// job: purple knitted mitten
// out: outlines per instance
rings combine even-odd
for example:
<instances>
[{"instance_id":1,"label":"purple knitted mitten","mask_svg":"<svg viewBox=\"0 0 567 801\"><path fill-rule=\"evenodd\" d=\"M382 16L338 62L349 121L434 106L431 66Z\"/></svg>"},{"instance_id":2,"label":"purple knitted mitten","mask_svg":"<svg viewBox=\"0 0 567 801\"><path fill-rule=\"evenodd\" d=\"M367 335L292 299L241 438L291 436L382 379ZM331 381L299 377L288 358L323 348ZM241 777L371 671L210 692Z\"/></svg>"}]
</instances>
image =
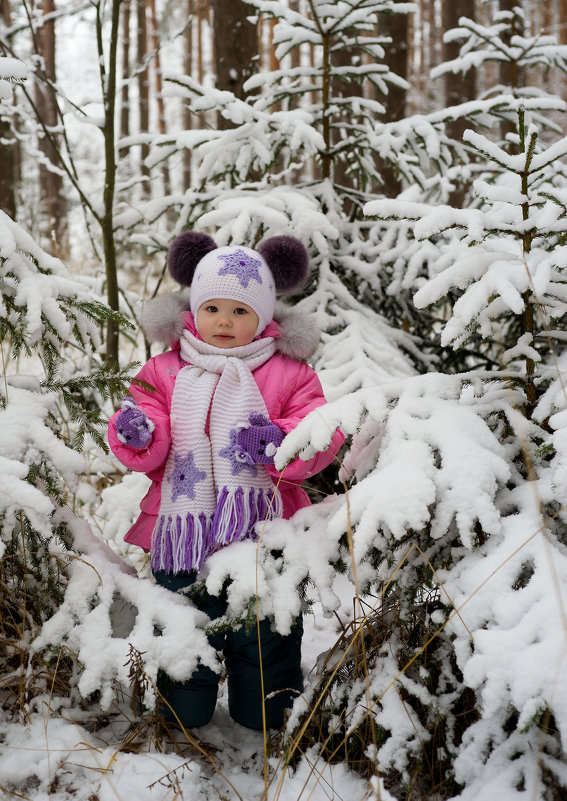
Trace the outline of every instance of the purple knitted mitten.
<instances>
[{"instance_id":1,"label":"purple knitted mitten","mask_svg":"<svg viewBox=\"0 0 567 801\"><path fill-rule=\"evenodd\" d=\"M283 441L285 434L281 429L264 416L256 412L252 412L249 416L249 426L239 430L237 436L237 443L243 452L250 457L250 462L257 464L273 464L276 451Z\"/></svg>"},{"instance_id":2,"label":"purple knitted mitten","mask_svg":"<svg viewBox=\"0 0 567 801\"><path fill-rule=\"evenodd\" d=\"M152 433L155 427L152 421L146 416L145 412L136 405L134 401L129 398L125 398L122 403L122 410L116 418L115 423L118 440L125 445L134 449L141 449L147 446L152 438Z\"/></svg>"}]
</instances>

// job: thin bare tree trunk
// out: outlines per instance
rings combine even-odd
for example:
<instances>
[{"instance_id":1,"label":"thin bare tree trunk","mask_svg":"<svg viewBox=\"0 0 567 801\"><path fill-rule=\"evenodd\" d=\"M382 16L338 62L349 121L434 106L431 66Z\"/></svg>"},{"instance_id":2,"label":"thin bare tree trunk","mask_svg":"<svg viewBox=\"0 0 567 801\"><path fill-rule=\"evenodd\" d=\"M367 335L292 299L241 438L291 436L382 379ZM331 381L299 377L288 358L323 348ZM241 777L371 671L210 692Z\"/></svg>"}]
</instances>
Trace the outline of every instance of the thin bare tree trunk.
<instances>
[{"instance_id":1,"label":"thin bare tree trunk","mask_svg":"<svg viewBox=\"0 0 567 801\"><path fill-rule=\"evenodd\" d=\"M130 134L130 93L129 89L130 63L130 18L131 4L130 0L122 0L122 85L120 97L120 138L127 138ZM121 157L126 154L120 152Z\"/></svg>"},{"instance_id":2,"label":"thin bare tree trunk","mask_svg":"<svg viewBox=\"0 0 567 801\"><path fill-rule=\"evenodd\" d=\"M567 0L558 0L559 4L558 12L556 18L558 22L558 30L556 31L559 40L561 44L567 44ZM562 89L561 96L566 98L567 94L567 76L561 71L561 85Z\"/></svg>"},{"instance_id":3,"label":"thin bare tree trunk","mask_svg":"<svg viewBox=\"0 0 567 801\"><path fill-rule=\"evenodd\" d=\"M157 125L159 134L165 134L167 128L165 106L163 94L163 85L160 52L160 42L155 0L150 0L151 34L152 47L154 62L155 89L157 108ZM161 168L164 191L167 196L171 193L171 184L168 163L164 162Z\"/></svg>"},{"instance_id":4,"label":"thin bare tree trunk","mask_svg":"<svg viewBox=\"0 0 567 801\"><path fill-rule=\"evenodd\" d=\"M147 61L147 44L148 40L147 27L147 9L146 0L137 0L137 65L139 104L139 130L141 134L147 133L149 129L149 71ZM146 179L142 185L142 194L147 194L149 190L149 169L146 163L146 159L149 153L149 146L145 142L141 147L140 154L141 160L140 169L142 176Z\"/></svg>"},{"instance_id":5,"label":"thin bare tree trunk","mask_svg":"<svg viewBox=\"0 0 567 801\"><path fill-rule=\"evenodd\" d=\"M35 102L41 122L44 128L38 144L45 160L39 165L40 183L40 205L42 210L44 233L56 255L65 257L68 247L67 201L64 194L63 177L58 165L60 161L58 136L56 130L59 121L55 91L50 87L56 84L56 38L54 18L55 6L54 0L39 0L36 7L40 9L44 18L37 31L36 45L43 62L40 75L44 80L35 82Z\"/></svg>"},{"instance_id":6,"label":"thin bare tree trunk","mask_svg":"<svg viewBox=\"0 0 567 801\"><path fill-rule=\"evenodd\" d=\"M112 0L110 40L108 58L105 59L103 36L102 3L97 3L97 41L100 79L103 95L104 108L105 180L103 198L104 213L100 220L105 260L107 304L114 311L119 311L119 299L116 251L114 236L114 206L116 175L115 132L116 81L118 36L121 0ZM116 320L109 318L106 331L106 361L119 364L119 327Z\"/></svg>"},{"instance_id":7,"label":"thin bare tree trunk","mask_svg":"<svg viewBox=\"0 0 567 801\"><path fill-rule=\"evenodd\" d=\"M19 178L20 153L17 139L13 137L8 120L0 120L0 208L14 220L16 216L16 188ZM0 18L4 27L9 28L11 16L9 0L0 0Z\"/></svg>"},{"instance_id":8,"label":"thin bare tree trunk","mask_svg":"<svg viewBox=\"0 0 567 801\"><path fill-rule=\"evenodd\" d=\"M276 55L276 49L273 43L273 37L274 29L277 23L277 19L271 19L269 25L269 67L270 71L276 71L279 67L279 61Z\"/></svg>"},{"instance_id":9,"label":"thin bare tree trunk","mask_svg":"<svg viewBox=\"0 0 567 801\"><path fill-rule=\"evenodd\" d=\"M187 9L188 19L185 34L185 47L184 64L185 74L189 76L193 76L193 59L194 55L193 40L194 16L194 0L187 0ZM183 188L186 189L191 185L191 150L185 147L183 157ZM192 114L187 103L183 105L183 124L185 130L191 130L193 126Z\"/></svg>"},{"instance_id":10,"label":"thin bare tree trunk","mask_svg":"<svg viewBox=\"0 0 567 801\"><path fill-rule=\"evenodd\" d=\"M387 50L387 58L390 69L397 75L405 79L408 75L409 29L408 14L380 14L379 19L379 33L390 37L392 41ZM385 117L385 122L399 121L405 116L407 94L406 90L390 84L388 88L388 95L379 98L386 108ZM384 165L381 171L383 183L382 190L387 197L396 197L401 189L401 182L391 167Z\"/></svg>"}]
</instances>

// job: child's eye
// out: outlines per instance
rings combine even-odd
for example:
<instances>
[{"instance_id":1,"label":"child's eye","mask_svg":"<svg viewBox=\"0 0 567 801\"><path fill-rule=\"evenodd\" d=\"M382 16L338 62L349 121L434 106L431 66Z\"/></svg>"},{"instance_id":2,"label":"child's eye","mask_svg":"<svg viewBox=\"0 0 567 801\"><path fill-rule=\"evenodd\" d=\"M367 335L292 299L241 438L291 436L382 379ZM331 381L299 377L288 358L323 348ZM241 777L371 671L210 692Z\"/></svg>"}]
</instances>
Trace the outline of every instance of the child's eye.
<instances>
[{"instance_id":1,"label":"child's eye","mask_svg":"<svg viewBox=\"0 0 567 801\"><path fill-rule=\"evenodd\" d=\"M234 313L238 315L243 315L247 314L247 310L243 308L239 307L237 307L236 309L235 307Z\"/></svg>"},{"instance_id":2,"label":"child's eye","mask_svg":"<svg viewBox=\"0 0 567 801\"><path fill-rule=\"evenodd\" d=\"M217 307L213 305L210 305L206 307L206 311L211 313L215 313L218 311Z\"/></svg>"}]
</instances>

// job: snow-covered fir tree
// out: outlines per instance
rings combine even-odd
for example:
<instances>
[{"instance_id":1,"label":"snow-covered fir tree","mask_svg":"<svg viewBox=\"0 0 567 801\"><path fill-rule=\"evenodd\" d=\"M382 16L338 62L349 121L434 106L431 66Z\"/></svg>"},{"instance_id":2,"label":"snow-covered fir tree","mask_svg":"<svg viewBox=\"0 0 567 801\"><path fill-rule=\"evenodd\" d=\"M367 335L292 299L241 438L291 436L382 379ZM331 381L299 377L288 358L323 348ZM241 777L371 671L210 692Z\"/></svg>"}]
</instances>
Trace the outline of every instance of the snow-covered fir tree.
<instances>
[{"instance_id":1,"label":"snow-covered fir tree","mask_svg":"<svg viewBox=\"0 0 567 801\"><path fill-rule=\"evenodd\" d=\"M131 365L118 372L94 364L100 343L100 327L110 312L93 294L89 285L72 278L60 261L46 254L22 228L2 213L0 217L0 290L1 312L0 341L4 371L0 388L0 580L4 633L11 645L3 657L4 688L11 686L13 707L26 714L51 693L48 674L32 666L63 646L75 656L72 681L81 695L55 701L64 704L90 697L106 707L114 700L116 678L128 687L131 647L145 653L148 698L153 696L152 683L160 666L184 675L191 673L198 656L215 666L217 661L200 626L206 619L180 598L137 578L137 573L94 535L89 524L73 511L73 497L80 474L87 470L86 458L78 449L89 436L103 446L100 427L104 422L99 405L87 403L89 394L104 398L124 393ZM92 352L90 370L83 372L69 369L73 350ZM116 603L133 610L130 627L112 630ZM172 642L178 661L172 658Z\"/></svg>"},{"instance_id":2,"label":"snow-covered fir tree","mask_svg":"<svg viewBox=\"0 0 567 801\"><path fill-rule=\"evenodd\" d=\"M476 179L482 176L487 160L467 140L455 141L448 135L448 123L458 119L480 133L491 131L490 138L508 150L513 148L519 98L546 138L561 134L561 115L565 108L564 100L546 90L548 83L541 82L541 76L565 71L567 50L555 36L536 30L528 31L526 3L517 2L511 10L501 10L498 2L488 0L485 4L492 17L488 24L461 17L458 28L446 32L444 40L461 43L459 57L433 68L431 76L434 80L443 79L449 72L459 72L466 76L472 68L498 70L503 80L492 84L485 80L478 83L489 86L474 100L423 114L416 114L395 122L378 122L375 127L375 145L388 150L396 160L404 183L399 199L435 205L449 203L453 191L460 190L463 194L462 208L476 207L478 201L473 186ZM473 339L458 350L439 348L437 332L445 317L445 305L416 310L411 299L413 293L436 268L437 250L435 242L414 240L412 231L403 220L376 222L376 239L383 245L377 251L376 273L370 280L373 289L378 283L383 287L381 296L394 299L394 307L402 312L407 329L422 338L422 346L443 362L444 369L467 369L473 366L493 366L485 353L478 352ZM405 309L399 310L399 296L405 299ZM389 303L383 305L388 314Z\"/></svg>"},{"instance_id":3,"label":"snow-covered fir tree","mask_svg":"<svg viewBox=\"0 0 567 801\"><path fill-rule=\"evenodd\" d=\"M282 464L295 453L321 447L337 423L353 437L341 477L354 482L348 493L294 518L297 537L325 542L328 562L351 564L352 577L366 595L359 629L329 661L311 700L318 704L317 692L327 686L327 730L353 743L370 718L376 769L409 785L417 780L425 793L430 780L422 762L435 763L443 774L443 793L460 799L547 798L551 788L567 787L565 713L561 688L565 681L564 587L567 582L565 491L565 338L561 323L567 309L564 244L565 226L564 177L567 140L540 147L537 129L519 104L514 153L508 153L485 137L470 131L467 140L494 172L475 183L479 208L468 210L380 199L366 205L368 215L406 220L417 240L429 240L439 251L435 269L415 296L418 307L444 300L450 309L441 340L456 349L476 334L494 356L494 369L448 375L433 373L362 390L327 406L316 423L308 420L290 435L277 457ZM291 565L298 564L294 543L276 522L267 530L267 543L279 543ZM333 611L332 575L314 571L311 577L324 606ZM373 650L366 658L368 673L354 670L356 646Z\"/></svg>"},{"instance_id":4,"label":"snow-covered fir tree","mask_svg":"<svg viewBox=\"0 0 567 801\"><path fill-rule=\"evenodd\" d=\"M81 697L91 697L107 708L114 698L116 676L128 687L131 647L146 652L147 693L153 695L151 683L160 666L171 665L170 642L185 642L175 670L189 675L199 655L216 665L205 634L196 624L204 620L181 599L140 582L135 571L95 536L86 520L79 517L75 493L88 464L84 454L87 440L104 449L105 400L122 396L129 382L132 364L120 370L108 367L101 358L101 327L114 313L95 296L92 280L73 278L62 262L46 253L22 227L0 211L0 346L2 365L0 388L0 599L4 648L1 658L3 701L24 720L49 697L49 703L67 705L79 696L53 696L58 672L78 688ZM113 632L113 612L118 600L138 613L127 631ZM0 59L0 77L13 81L26 79L25 68L14 59ZM59 652L52 676L47 668L52 652ZM0 81L0 95L8 100L12 90ZM60 647L75 657L67 660Z\"/></svg>"}]
</instances>

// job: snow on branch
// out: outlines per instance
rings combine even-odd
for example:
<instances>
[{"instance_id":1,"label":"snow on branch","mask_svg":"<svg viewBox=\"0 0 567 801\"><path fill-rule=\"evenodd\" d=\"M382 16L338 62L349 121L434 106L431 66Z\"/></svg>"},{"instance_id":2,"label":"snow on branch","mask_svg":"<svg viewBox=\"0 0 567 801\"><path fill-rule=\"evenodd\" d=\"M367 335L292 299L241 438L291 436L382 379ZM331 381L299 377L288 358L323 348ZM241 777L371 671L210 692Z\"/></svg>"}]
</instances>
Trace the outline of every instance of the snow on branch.
<instances>
[{"instance_id":1,"label":"snow on branch","mask_svg":"<svg viewBox=\"0 0 567 801\"><path fill-rule=\"evenodd\" d=\"M76 474L84 471L86 464L83 456L69 448L46 424L46 417L55 410L57 399L55 394L9 386L0 392L0 448L2 467L0 473L0 516L4 537L8 536L20 512L24 513L37 531L48 537L52 530L51 516L55 507L54 502L38 487L26 480L33 464L48 463L51 474L56 474L72 489L76 483ZM5 546L0 541L0 549Z\"/></svg>"},{"instance_id":2,"label":"snow on branch","mask_svg":"<svg viewBox=\"0 0 567 801\"><path fill-rule=\"evenodd\" d=\"M199 228L214 230L215 240L220 244L243 241L253 241L273 235L288 233L296 236L306 243L312 241L316 244L327 238L332 239L337 236L337 230L316 201L310 194L290 186L283 185L274 187L226 190L218 199L213 209L202 214L199 219Z\"/></svg>"},{"instance_id":3,"label":"snow on branch","mask_svg":"<svg viewBox=\"0 0 567 801\"><path fill-rule=\"evenodd\" d=\"M472 548L476 521L490 534L500 530L499 513L495 505L496 494L510 476L506 453L483 418L470 396L469 381L466 377L429 374L364 389L331 403L307 417L286 439L278 451L276 466L280 469L296 455L306 459L318 449L325 446L337 426L353 437L350 451L344 459L347 470L358 479L349 491L349 505L343 504L329 521L330 529L338 539L351 524L355 531L355 558L361 563L372 548L383 548L389 535L401 541L411 532L428 526L433 539L442 537L455 521L462 544ZM380 446L375 465L368 466L368 454L372 439L379 438ZM346 468L342 474L343 479L348 478ZM359 452L364 468L358 463Z\"/></svg>"},{"instance_id":4,"label":"snow on branch","mask_svg":"<svg viewBox=\"0 0 567 801\"><path fill-rule=\"evenodd\" d=\"M128 673L128 658L131 645L143 655L144 668L154 685L160 668L166 669L173 678L183 680L190 676L199 659L214 670L219 670L218 661L203 629L209 618L198 610L184 597L153 584L149 579L142 579L107 547L93 535L88 524L73 517L71 513L61 509L60 514L73 535L74 552L60 551L60 559L68 563L70 577L63 602L55 613L45 624L33 644L35 650L56 649L63 645L76 654L82 668L78 685L79 692L85 697L98 691L102 708L108 708L113 701L117 682L127 689L130 684ZM130 631L125 630L124 621L120 624L121 632L116 634L113 629L119 617L130 617ZM147 702L156 696L150 691Z\"/></svg>"},{"instance_id":5,"label":"snow on branch","mask_svg":"<svg viewBox=\"0 0 567 801\"><path fill-rule=\"evenodd\" d=\"M411 375L414 371L408 355L417 349L411 337L402 330L390 326L387 321L368 306L357 301L332 269L327 255L322 255L319 264L316 290L301 302L300 307L305 313L313 315L322 331L322 343L315 357L315 365L324 387L327 399L339 398L362 387L373 386L389 381L394 377Z\"/></svg>"},{"instance_id":6,"label":"snow on branch","mask_svg":"<svg viewBox=\"0 0 567 801\"><path fill-rule=\"evenodd\" d=\"M5 324L8 329L13 325L17 325L18 331L30 347L42 341L56 346L70 338L72 332L83 335L97 346L100 341L98 326L85 315L79 314L73 306L95 304L96 299L86 286L69 274L61 261L45 253L24 230L8 217L4 212L0 211L0 314L5 316Z\"/></svg>"},{"instance_id":7,"label":"snow on branch","mask_svg":"<svg viewBox=\"0 0 567 801\"><path fill-rule=\"evenodd\" d=\"M527 301L537 303L541 318L537 327L545 327L550 319L559 319L567 312L564 245L557 235L563 237L566 229L564 191L560 172L556 168L567 152L566 138L543 149L539 147L537 130L533 124L524 125L524 111L520 108L518 127L521 152L511 153L477 132L466 131L464 139L494 167L473 183L479 207L462 209L443 205L433 207L408 200L379 199L368 202L364 207L366 214L385 220L392 219L408 222L416 240L436 240L440 255L414 297L415 307L422 308L441 302L458 289L457 299L451 298L452 312L442 331L441 344L459 348L477 331L485 339L496 339L504 315L520 317L524 312ZM517 345L513 342L503 355L503 365L512 360ZM532 359L535 354L524 351L524 357Z\"/></svg>"},{"instance_id":8,"label":"snow on branch","mask_svg":"<svg viewBox=\"0 0 567 801\"><path fill-rule=\"evenodd\" d=\"M10 100L12 95L12 89L11 84L20 84L29 78L29 70L23 62L15 58L9 57L0 57L0 100Z\"/></svg>"},{"instance_id":9,"label":"snow on branch","mask_svg":"<svg viewBox=\"0 0 567 801\"><path fill-rule=\"evenodd\" d=\"M561 45L555 35L537 35L530 37L510 34L513 29L512 16L502 12L496 12L492 23L487 25L465 17L460 18L458 27L447 32L444 37L445 42L463 41L458 58L443 63L432 69L430 74L433 79L449 73L467 73L470 69L479 67L484 63L493 62L497 63L512 62L520 68L530 68L541 66L547 69L554 67L567 72L567 46Z\"/></svg>"}]
</instances>

